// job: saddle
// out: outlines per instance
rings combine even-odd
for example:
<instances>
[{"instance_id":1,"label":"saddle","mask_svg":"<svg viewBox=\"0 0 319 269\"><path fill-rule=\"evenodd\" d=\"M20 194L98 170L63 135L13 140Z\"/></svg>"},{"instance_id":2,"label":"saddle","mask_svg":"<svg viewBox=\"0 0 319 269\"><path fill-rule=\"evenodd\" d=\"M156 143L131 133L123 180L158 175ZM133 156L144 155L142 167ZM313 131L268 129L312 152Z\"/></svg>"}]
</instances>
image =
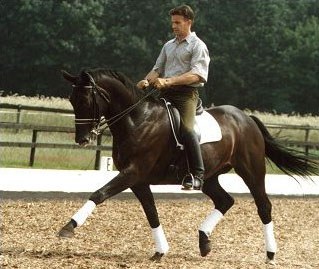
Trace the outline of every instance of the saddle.
<instances>
[{"instance_id":1,"label":"saddle","mask_svg":"<svg viewBox=\"0 0 319 269\"><path fill-rule=\"evenodd\" d=\"M163 101L168 113L170 123L174 138L176 142L176 145L180 150L184 150L184 145L180 143L181 138L180 125L180 115L178 110L168 101L164 98L159 98ZM202 101L199 97L196 109L196 116L201 115L204 111L204 109L202 105ZM200 132L195 122L195 124L194 129L198 137L199 141L200 141Z\"/></svg>"}]
</instances>

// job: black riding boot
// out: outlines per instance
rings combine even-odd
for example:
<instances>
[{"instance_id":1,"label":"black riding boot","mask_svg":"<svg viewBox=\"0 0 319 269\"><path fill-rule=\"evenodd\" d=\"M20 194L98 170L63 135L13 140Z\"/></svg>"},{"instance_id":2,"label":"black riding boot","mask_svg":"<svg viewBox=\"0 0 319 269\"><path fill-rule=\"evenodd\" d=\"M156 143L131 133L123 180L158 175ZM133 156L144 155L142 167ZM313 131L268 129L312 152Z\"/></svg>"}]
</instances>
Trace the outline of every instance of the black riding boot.
<instances>
[{"instance_id":1,"label":"black riding boot","mask_svg":"<svg viewBox=\"0 0 319 269\"><path fill-rule=\"evenodd\" d=\"M188 160L190 169L190 174L186 175L183 180L182 184L185 190L189 190L193 189L198 190L202 189L202 187L204 179L204 166L201 153L200 145L196 134L194 131L192 132L185 133L184 138L184 142L185 148L187 155Z\"/></svg>"}]
</instances>

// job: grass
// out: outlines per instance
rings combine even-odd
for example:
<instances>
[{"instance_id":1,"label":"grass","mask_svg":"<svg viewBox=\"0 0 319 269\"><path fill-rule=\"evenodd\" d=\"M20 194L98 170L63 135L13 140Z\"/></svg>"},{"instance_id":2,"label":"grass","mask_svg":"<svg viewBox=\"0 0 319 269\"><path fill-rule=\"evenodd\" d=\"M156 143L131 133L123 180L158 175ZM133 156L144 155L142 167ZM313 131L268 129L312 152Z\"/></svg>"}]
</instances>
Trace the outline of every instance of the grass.
<instances>
[{"instance_id":1,"label":"grass","mask_svg":"<svg viewBox=\"0 0 319 269\"><path fill-rule=\"evenodd\" d=\"M34 111L22 110L20 117L20 121L24 123L35 124L40 125L59 126L74 127L74 115L72 114L55 113L47 112L40 112ZM68 109L72 110L72 107L68 99L64 98L50 97L44 97L40 96L36 97L16 96L7 96L5 97L1 97L1 103L5 103L17 105L25 105L37 107L44 107L53 108ZM17 111L12 109L1 109L0 117L0 121L5 122L17 122Z\"/></svg>"},{"instance_id":2,"label":"grass","mask_svg":"<svg viewBox=\"0 0 319 269\"><path fill-rule=\"evenodd\" d=\"M37 148L35 156L34 168L67 169L77 169L81 170L94 169L96 151L83 149L57 149ZM24 168L29 167L30 152L31 148L17 148L3 147L1 150L1 154L0 167L15 167ZM62 133L58 133L38 132L37 142L74 144L74 134ZM24 130L17 133L13 130L5 130L1 135L1 141L24 142L32 142L32 130ZM103 145L110 145L112 142L110 137L103 137ZM111 156L111 151L102 151L102 156Z\"/></svg>"},{"instance_id":3,"label":"grass","mask_svg":"<svg viewBox=\"0 0 319 269\"><path fill-rule=\"evenodd\" d=\"M43 149L37 148L34 167L39 168L64 169L94 169L95 152L90 150L78 149ZM74 127L74 116L69 114L61 114L46 112L26 111L22 111L21 116L21 122L26 123L40 125L61 126ZM68 99L38 96L36 97L14 96L1 97L1 103L17 104L40 107L46 107L68 109L72 109ZM254 115L261 119L264 123L268 123L302 125L319 126L319 117L310 115L303 116L297 115L288 115L282 114L278 115L246 110L245 113ZM0 167L20 167L27 168L29 164L30 148L16 148L2 147L1 152ZM31 142L32 136L32 130L19 131L2 129L0 141ZM43 132L38 134L38 142L70 143L74 143L74 134L56 133L49 133ZM290 140L299 140L303 141L305 136L305 131L299 130L291 130L287 129L279 131L279 129L268 129L273 136L280 138L286 138ZM17 111L9 109L0 109L0 122L16 122L17 118ZM312 130L309 134L309 141L319 142L319 130ZM280 170L267 164L267 173L281 173ZM102 145L111 144L111 139L104 140ZM105 156L111 156L111 152L101 152ZM311 151L311 153L319 156L319 151Z\"/></svg>"},{"instance_id":4,"label":"grass","mask_svg":"<svg viewBox=\"0 0 319 269\"><path fill-rule=\"evenodd\" d=\"M319 116L307 115L302 116L298 114L289 115L287 114L274 114L266 113L255 111L245 110L245 113L249 115L251 114L257 117L265 123L270 124L297 125L306 126L310 126L319 128ZM290 140L304 141L305 137L305 130L285 129L280 130L278 129L269 129L270 133L275 137L283 138L287 138ZM319 142L319 130L313 130L309 132L309 141Z\"/></svg>"},{"instance_id":5,"label":"grass","mask_svg":"<svg viewBox=\"0 0 319 269\"><path fill-rule=\"evenodd\" d=\"M68 99L64 98L54 97L47 97L43 96L29 97L17 95L14 95L10 96L1 96L1 103L5 103L17 105L25 105L39 107L59 108L62 109L72 109L72 107Z\"/></svg>"}]
</instances>

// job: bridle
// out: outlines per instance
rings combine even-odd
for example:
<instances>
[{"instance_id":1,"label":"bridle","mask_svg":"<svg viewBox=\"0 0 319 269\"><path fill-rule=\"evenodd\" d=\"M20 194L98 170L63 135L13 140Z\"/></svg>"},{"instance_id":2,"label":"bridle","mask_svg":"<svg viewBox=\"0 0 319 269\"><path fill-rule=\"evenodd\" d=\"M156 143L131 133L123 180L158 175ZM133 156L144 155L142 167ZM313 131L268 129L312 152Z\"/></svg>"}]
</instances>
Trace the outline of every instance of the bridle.
<instances>
[{"instance_id":1,"label":"bridle","mask_svg":"<svg viewBox=\"0 0 319 269\"><path fill-rule=\"evenodd\" d=\"M120 120L134 109L146 99L157 91L157 89L153 88L144 96L135 103L129 107L122 111L116 115L108 119L107 119L102 115L101 117L99 106L97 102L97 95L99 95L106 103L110 103L110 97L104 93L105 89L96 84L92 76L88 73L86 73L90 81L90 85L72 85L73 89L86 89L90 90L93 102L93 118L89 118L81 119L75 118L75 125L90 125L93 123L94 125L90 133L95 136L102 134L104 130L105 130Z\"/></svg>"}]
</instances>

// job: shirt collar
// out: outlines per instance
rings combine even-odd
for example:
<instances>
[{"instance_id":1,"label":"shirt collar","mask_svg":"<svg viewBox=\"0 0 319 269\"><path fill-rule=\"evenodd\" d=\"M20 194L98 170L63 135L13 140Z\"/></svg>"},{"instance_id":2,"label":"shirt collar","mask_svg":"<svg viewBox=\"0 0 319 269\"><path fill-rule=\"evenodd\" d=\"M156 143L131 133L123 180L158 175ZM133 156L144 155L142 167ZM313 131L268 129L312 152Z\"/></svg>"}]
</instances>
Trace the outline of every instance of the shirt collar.
<instances>
[{"instance_id":1,"label":"shirt collar","mask_svg":"<svg viewBox=\"0 0 319 269\"><path fill-rule=\"evenodd\" d=\"M185 39L189 44L193 38L196 37L196 33L195 32L191 32Z\"/></svg>"},{"instance_id":2,"label":"shirt collar","mask_svg":"<svg viewBox=\"0 0 319 269\"><path fill-rule=\"evenodd\" d=\"M193 38L197 36L195 32L191 32L187 37L180 42L180 43L186 41L188 43L190 43ZM173 41L174 42L178 43L178 41L176 37L175 37Z\"/></svg>"}]
</instances>

